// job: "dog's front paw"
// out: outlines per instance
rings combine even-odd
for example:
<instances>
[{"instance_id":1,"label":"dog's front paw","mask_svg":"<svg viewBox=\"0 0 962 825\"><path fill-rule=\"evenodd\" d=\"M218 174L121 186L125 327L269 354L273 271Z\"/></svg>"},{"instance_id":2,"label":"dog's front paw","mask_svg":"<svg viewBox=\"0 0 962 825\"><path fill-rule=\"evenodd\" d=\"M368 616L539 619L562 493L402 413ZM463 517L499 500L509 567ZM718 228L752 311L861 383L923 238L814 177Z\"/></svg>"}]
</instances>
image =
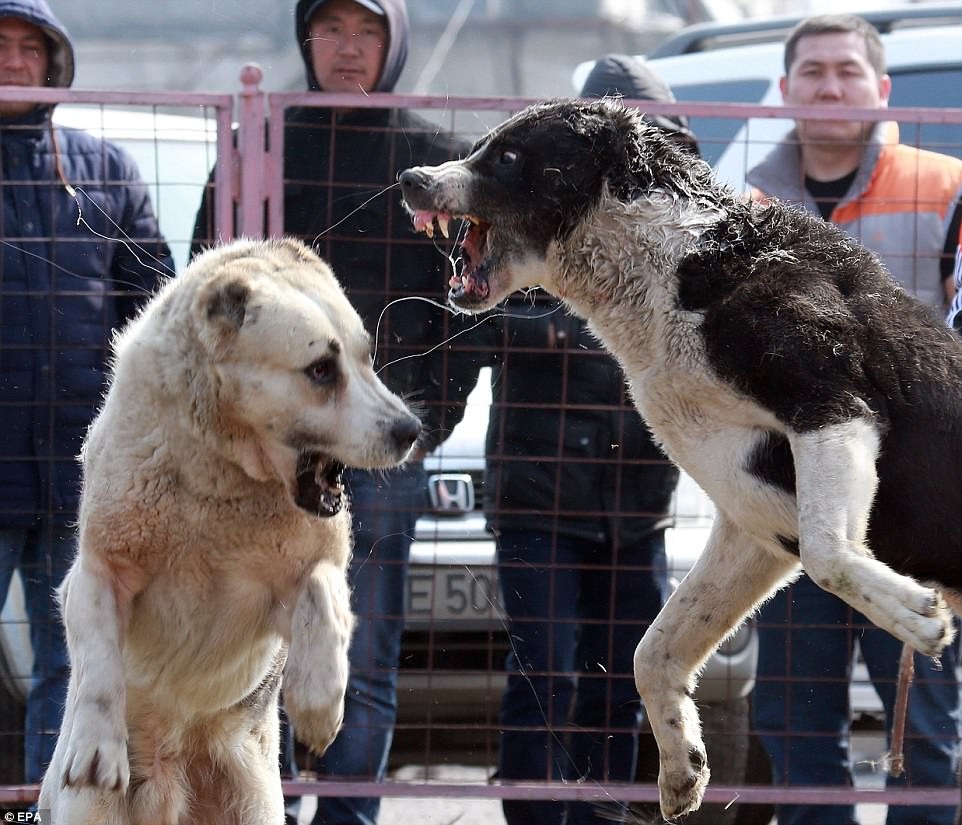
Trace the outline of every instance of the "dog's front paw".
<instances>
[{"instance_id":1,"label":"dog's front paw","mask_svg":"<svg viewBox=\"0 0 962 825\"><path fill-rule=\"evenodd\" d=\"M710 776L705 749L701 744L693 747L687 752L687 759L680 761L663 760L660 769L659 776L660 806L663 817L668 820L699 809Z\"/></svg>"},{"instance_id":2,"label":"dog's front paw","mask_svg":"<svg viewBox=\"0 0 962 825\"><path fill-rule=\"evenodd\" d=\"M893 586L884 591L876 592L864 607L856 604L871 620L925 656L938 657L946 646L953 641L955 632L952 612L938 590L918 585L915 581L898 576Z\"/></svg>"},{"instance_id":3,"label":"dog's front paw","mask_svg":"<svg viewBox=\"0 0 962 825\"><path fill-rule=\"evenodd\" d=\"M921 617L910 629L910 633L916 638L908 640L910 644L925 655L933 657L939 656L945 647L953 641L955 633L952 612L939 591L924 587L921 608L917 613Z\"/></svg>"},{"instance_id":4,"label":"dog's front paw","mask_svg":"<svg viewBox=\"0 0 962 825\"><path fill-rule=\"evenodd\" d=\"M332 742L341 727L344 711L344 699L343 694L329 703L302 705L299 696L290 694L285 687L285 710L289 715L297 738L308 746L317 754L322 754Z\"/></svg>"},{"instance_id":5,"label":"dog's front paw","mask_svg":"<svg viewBox=\"0 0 962 825\"><path fill-rule=\"evenodd\" d=\"M94 737L73 735L67 742L63 763L63 785L74 787L91 786L113 792L125 792L129 783L129 766L126 743L122 740L112 739L102 735Z\"/></svg>"},{"instance_id":6,"label":"dog's front paw","mask_svg":"<svg viewBox=\"0 0 962 825\"><path fill-rule=\"evenodd\" d=\"M348 652L354 621L350 608L350 596L344 570L329 564L319 564L313 571L296 605L292 625L291 641L283 681L284 703L298 738L318 753L324 752L339 730L343 717L349 670Z\"/></svg>"},{"instance_id":7,"label":"dog's front paw","mask_svg":"<svg viewBox=\"0 0 962 825\"><path fill-rule=\"evenodd\" d=\"M343 721L345 696L347 688L349 665L347 653L347 637L342 638L337 644L330 644L332 636L320 634L314 657L306 661L301 654L303 647L292 647L284 673L283 683L284 705L297 737L318 754L323 753L334 739Z\"/></svg>"}]
</instances>

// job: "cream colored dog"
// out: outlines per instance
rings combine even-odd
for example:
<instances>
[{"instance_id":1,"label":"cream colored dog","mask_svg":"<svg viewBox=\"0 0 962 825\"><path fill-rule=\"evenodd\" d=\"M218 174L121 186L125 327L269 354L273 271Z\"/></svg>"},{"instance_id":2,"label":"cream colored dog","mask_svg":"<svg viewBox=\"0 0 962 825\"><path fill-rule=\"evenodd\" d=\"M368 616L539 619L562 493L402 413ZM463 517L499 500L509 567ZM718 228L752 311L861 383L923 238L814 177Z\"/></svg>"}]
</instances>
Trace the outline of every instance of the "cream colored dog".
<instances>
[{"instance_id":1,"label":"cream colored dog","mask_svg":"<svg viewBox=\"0 0 962 825\"><path fill-rule=\"evenodd\" d=\"M278 763L277 695L283 678L285 705L298 736L317 751L324 751L341 725L352 622L345 571L350 551L350 521L338 478L343 467L382 468L401 463L419 434L419 421L376 377L370 361L371 341L328 267L302 244L286 240L273 242L241 241L205 253L161 291L116 340L112 386L86 440L78 556L60 591L72 668L64 724L39 800L57 825L280 825L284 818Z\"/></svg>"}]
</instances>

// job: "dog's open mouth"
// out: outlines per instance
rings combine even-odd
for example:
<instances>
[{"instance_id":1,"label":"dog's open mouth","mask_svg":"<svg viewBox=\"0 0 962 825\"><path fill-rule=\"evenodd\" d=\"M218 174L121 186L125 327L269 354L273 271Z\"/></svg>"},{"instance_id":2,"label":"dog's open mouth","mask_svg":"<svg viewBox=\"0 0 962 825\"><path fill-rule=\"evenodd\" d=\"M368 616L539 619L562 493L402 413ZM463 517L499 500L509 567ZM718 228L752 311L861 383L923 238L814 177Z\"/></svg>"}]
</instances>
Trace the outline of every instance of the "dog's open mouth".
<instances>
[{"instance_id":1,"label":"dog's open mouth","mask_svg":"<svg viewBox=\"0 0 962 825\"><path fill-rule=\"evenodd\" d=\"M465 222L466 230L460 244L460 257L454 262L455 270L449 281L449 296L452 300L463 303L472 303L484 301L488 297L490 290L489 278L488 237L491 224L473 215L452 215L448 213L425 210L416 210L413 215L413 222L415 230L433 237L436 225L445 238L449 237L449 224L452 219L459 219Z\"/></svg>"},{"instance_id":2,"label":"dog's open mouth","mask_svg":"<svg viewBox=\"0 0 962 825\"><path fill-rule=\"evenodd\" d=\"M345 468L343 464L318 452L302 452L299 456L296 475L297 489L295 500L297 505L308 512L319 517L332 517L342 510L342 499L343 495L342 476Z\"/></svg>"}]
</instances>

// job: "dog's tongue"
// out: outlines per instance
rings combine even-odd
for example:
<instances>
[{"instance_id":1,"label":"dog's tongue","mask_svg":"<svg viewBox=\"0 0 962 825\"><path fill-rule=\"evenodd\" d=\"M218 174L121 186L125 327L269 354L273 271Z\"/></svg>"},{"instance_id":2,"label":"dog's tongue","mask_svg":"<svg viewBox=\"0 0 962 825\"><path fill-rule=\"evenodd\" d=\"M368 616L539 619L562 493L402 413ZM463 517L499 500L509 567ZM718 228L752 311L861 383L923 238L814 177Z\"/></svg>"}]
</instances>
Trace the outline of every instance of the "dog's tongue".
<instances>
[{"instance_id":1,"label":"dog's tongue","mask_svg":"<svg viewBox=\"0 0 962 825\"><path fill-rule=\"evenodd\" d=\"M429 237L433 237L435 224L435 219L442 234L445 238L449 238L449 225L452 217L449 213L443 212L436 212L428 210L416 210L412 216L413 224L416 231L425 233Z\"/></svg>"},{"instance_id":2,"label":"dog's tongue","mask_svg":"<svg viewBox=\"0 0 962 825\"><path fill-rule=\"evenodd\" d=\"M436 214L435 212L428 210L415 210L412 217L414 229L419 232L425 231L426 227L431 226L433 227L433 221Z\"/></svg>"}]
</instances>

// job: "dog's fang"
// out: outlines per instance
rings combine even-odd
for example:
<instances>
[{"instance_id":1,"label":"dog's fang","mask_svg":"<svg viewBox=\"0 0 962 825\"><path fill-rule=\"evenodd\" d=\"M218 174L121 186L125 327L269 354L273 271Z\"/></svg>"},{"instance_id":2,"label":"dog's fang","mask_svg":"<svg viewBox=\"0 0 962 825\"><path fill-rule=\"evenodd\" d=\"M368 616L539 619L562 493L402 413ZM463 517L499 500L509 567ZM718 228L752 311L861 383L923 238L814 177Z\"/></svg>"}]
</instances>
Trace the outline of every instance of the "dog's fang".
<instances>
[{"instance_id":1,"label":"dog's fang","mask_svg":"<svg viewBox=\"0 0 962 825\"><path fill-rule=\"evenodd\" d=\"M437 222L441 232L446 239L450 238L449 227L450 216L444 213L437 214Z\"/></svg>"}]
</instances>

